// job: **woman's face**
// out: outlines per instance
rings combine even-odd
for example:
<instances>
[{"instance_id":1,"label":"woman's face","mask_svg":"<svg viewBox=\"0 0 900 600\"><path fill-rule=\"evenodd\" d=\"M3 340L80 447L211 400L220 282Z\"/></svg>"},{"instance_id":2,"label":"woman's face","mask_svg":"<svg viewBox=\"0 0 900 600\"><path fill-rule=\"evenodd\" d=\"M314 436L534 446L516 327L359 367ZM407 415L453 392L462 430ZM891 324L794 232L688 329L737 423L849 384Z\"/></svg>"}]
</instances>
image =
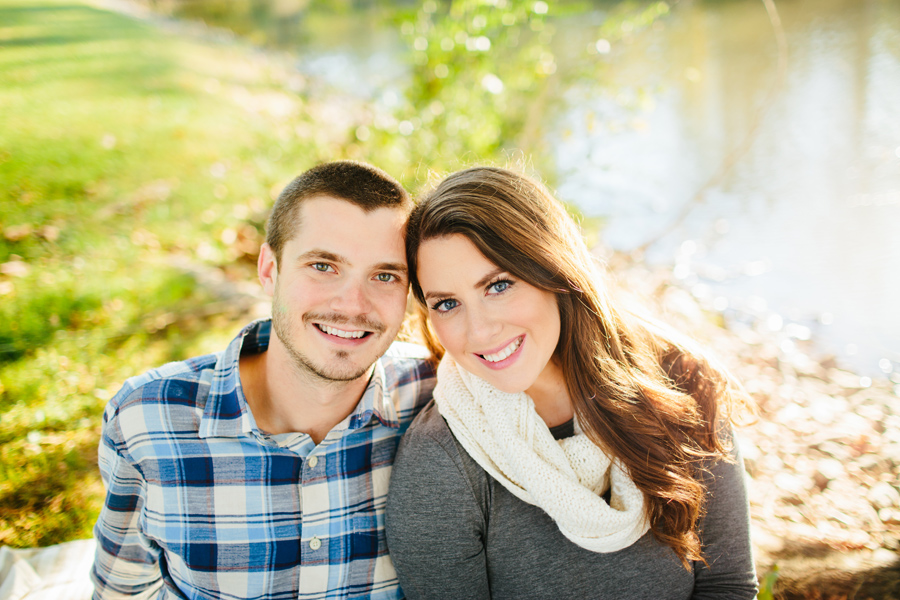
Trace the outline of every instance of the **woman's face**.
<instances>
[{"instance_id":1,"label":"woman's face","mask_svg":"<svg viewBox=\"0 0 900 600\"><path fill-rule=\"evenodd\" d=\"M543 390L558 389L562 381L562 372L552 359L560 334L560 319L556 296L533 286L504 271L491 262L464 235L454 234L424 241L419 248L417 273L432 324L441 344L459 365L505 392L528 392L533 398Z\"/></svg>"}]
</instances>

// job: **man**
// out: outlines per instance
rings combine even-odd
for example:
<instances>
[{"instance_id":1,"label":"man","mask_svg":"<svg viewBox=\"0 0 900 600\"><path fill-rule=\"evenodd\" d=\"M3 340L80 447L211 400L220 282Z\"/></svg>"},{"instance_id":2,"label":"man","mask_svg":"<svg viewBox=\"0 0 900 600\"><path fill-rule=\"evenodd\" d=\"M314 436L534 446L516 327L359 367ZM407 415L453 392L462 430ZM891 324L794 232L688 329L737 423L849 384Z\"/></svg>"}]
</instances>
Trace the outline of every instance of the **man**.
<instances>
[{"instance_id":1,"label":"man","mask_svg":"<svg viewBox=\"0 0 900 600\"><path fill-rule=\"evenodd\" d=\"M408 280L402 231L412 202L398 182L372 166L347 161L323 164L301 175L285 188L272 210L258 263L259 280L273 300L272 319L250 323L223 352L173 363L129 380L105 410L99 465L107 488L106 501L94 531L99 545L93 571L96 598L396 598L402 596L385 544L383 514L392 461L400 437L431 394L434 373L418 346L391 344L404 319Z\"/></svg>"}]
</instances>

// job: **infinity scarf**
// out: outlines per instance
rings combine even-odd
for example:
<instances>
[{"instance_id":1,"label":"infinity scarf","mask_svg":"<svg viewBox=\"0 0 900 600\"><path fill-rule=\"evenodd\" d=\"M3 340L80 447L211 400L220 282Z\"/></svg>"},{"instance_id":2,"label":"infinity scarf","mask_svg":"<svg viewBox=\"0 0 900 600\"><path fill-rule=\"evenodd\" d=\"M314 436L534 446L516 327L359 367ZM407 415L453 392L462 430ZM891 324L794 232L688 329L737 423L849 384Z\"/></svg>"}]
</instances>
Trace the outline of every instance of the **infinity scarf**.
<instances>
[{"instance_id":1,"label":"infinity scarf","mask_svg":"<svg viewBox=\"0 0 900 600\"><path fill-rule=\"evenodd\" d=\"M537 413L531 398L525 393L510 394L500 391L484 380L460 368L448 354L440 362L434 397L438 408L456 438L472 458L489 474L520 500L543 509L555 522L564 536L579 546L591 551L605 553L618 551L636 542L649 528L643 495L617 460L613 461L576 425L576 435L562 440L555 440L545 423ZM611 492L609 504L601 497L609 488Z\"/></svg>"}]
</instances>

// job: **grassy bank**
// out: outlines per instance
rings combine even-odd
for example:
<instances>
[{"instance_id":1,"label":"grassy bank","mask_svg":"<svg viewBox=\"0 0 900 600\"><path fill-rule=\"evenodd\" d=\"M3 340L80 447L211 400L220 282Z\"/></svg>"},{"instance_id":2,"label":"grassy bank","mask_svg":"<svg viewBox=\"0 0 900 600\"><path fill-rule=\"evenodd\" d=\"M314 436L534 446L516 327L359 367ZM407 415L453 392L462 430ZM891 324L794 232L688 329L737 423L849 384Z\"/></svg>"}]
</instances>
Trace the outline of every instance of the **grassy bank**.
<instances>
[{"instance_id":1,"label":"grassy bank","mask_svg":"<svg viewBox=\"0 0 900 600\"><path fill-rule=\"evenodd\" d=\"M0 545L35 546L89 536L103 495L95 460L102 408L126 378L162 363L221 348L246 319L251 300L233 298L234 282L255 283L255 259L268 207L279 190L296 174L323 160L354 158L380 165L414 191L436 170L452 170L469 160L505 160L536 138L546 101L542 89L560 83L533 60L549 45L552 34L528 35L510 53L470 52L464 43L439 53L437 66L420 51L413 52L407 101L390 109L308 79L293 68L291 57L261 52L229 36L190 25L133 18L98 8L85 0L0 0L0 443ZM435 21L427 3L406 17L410 48L429 35L435 50L445 37L543 31L544 17L526 0L506 4L516 25L509 25L488 5L473 8L483 19ZM480 83L488 72L518 83L515 106ZM447 70L445 64L466 64L459 72Z\"/></svg>"},{"instance_id":2,"label":"grassy bank","mask_svg":"<svg viewBox=\"0 0 900 600\"><path fill-rule=\"evenodd\" d=\"M348 155L347 131L319 121L324 105L306 91L306 82L275 59L232 44L191 39L75 0L0 0L0 257L0 545L22 546L43 545L89 536L103 496L95 459L102 407L126 378L161 363L220 348L245 319L189 273L208 268L231 278L253 281L251 266L273 190L319 160Z\"/></svg>"}]
</instances>

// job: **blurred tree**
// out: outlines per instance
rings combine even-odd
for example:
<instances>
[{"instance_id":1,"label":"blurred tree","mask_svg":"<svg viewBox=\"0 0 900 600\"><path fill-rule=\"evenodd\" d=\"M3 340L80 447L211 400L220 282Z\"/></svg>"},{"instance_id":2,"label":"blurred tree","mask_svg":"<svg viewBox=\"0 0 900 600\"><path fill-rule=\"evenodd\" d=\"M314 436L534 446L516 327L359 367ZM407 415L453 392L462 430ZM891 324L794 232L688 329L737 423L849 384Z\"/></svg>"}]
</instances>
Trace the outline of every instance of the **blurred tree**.
<instances>
[{"instance_id":1,"label":"blurred tree","mask_svg":"<svg viewBox=\"0 0 900 600\"><path fill-rule=\"evenodd\" d=\"M597 8L585 3L550 3L539 0L424 0L413 10L402 13L397 22L407 46L412 77L391 117L377 118L357 129L357 137L370 145L389 148L397 172L405 172L416 180L422 180L419 165L441 172L474 161L504 161L516 157L527 157L541 171L551 175L553 170L544 143L545 127L555 113L553 104L563 101L562 92L576 80L596 90L604 84L602 57L614 42L647 26L670 10L666 2L613 2L604 9L600 27L595 30L579 30L584 39L562 39L566 19L580 18Z\"/></svg>"}]
</instances>

